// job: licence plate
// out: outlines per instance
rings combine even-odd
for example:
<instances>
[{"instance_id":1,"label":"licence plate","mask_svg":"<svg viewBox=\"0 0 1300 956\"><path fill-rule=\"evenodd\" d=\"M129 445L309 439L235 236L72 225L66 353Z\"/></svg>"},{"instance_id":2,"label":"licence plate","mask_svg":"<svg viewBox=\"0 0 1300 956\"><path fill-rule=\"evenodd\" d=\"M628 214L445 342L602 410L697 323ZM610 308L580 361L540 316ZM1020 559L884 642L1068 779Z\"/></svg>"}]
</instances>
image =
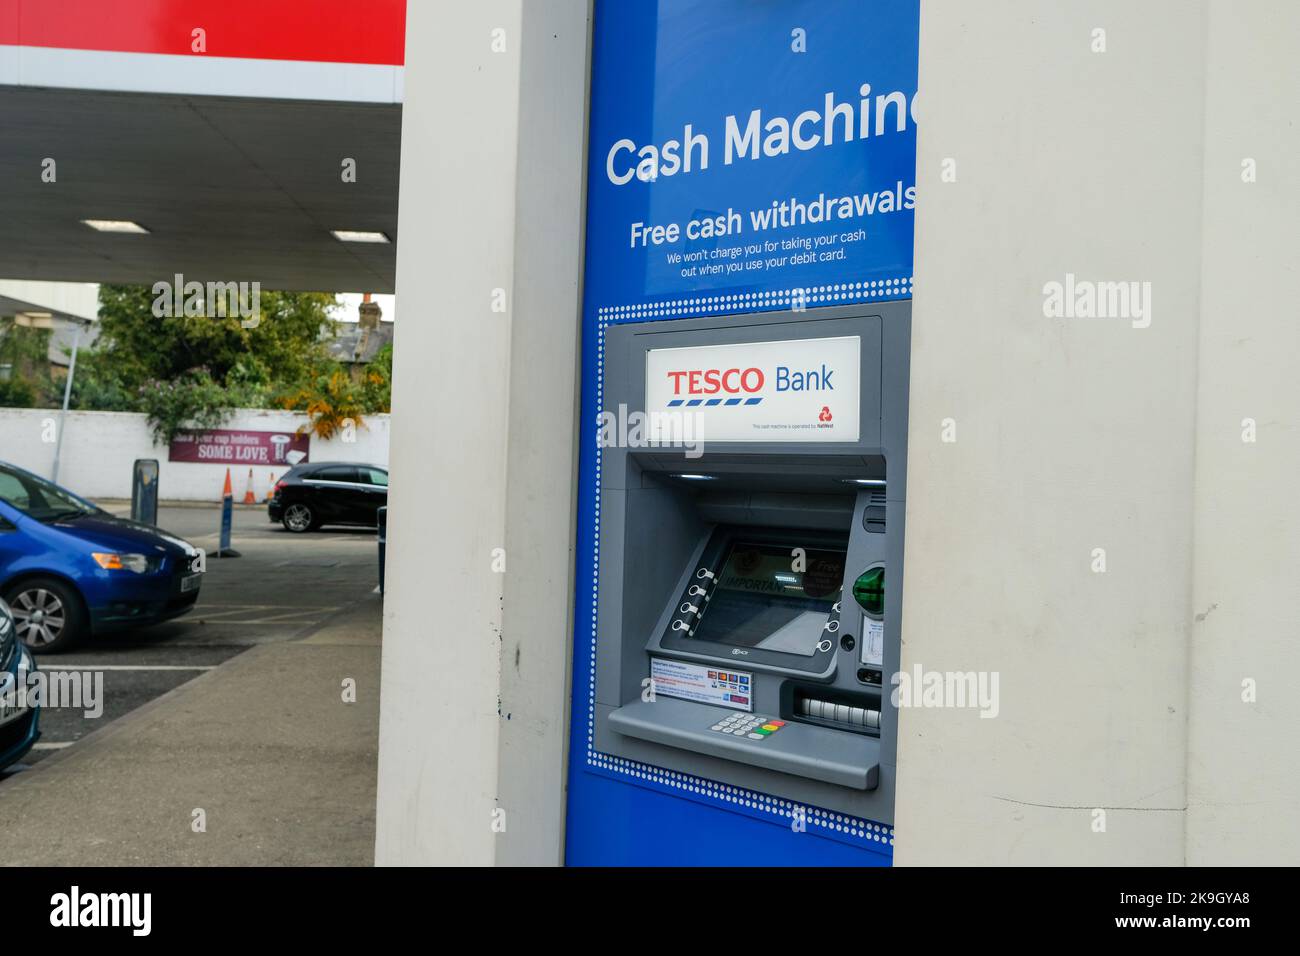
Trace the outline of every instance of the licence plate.
<instances>
[{"instance_id":1,"label":"licence plate","mask_svg":"<svg viewBox=\"0 0 1300 956\"><path fill-rule=\"evenodd\" d=\"M185 576L181 580L181 593L187 593L199 589L202 578L202 573Z\"/></svg>"},{"instance_id":2,"label":"licence plate","mask_svg":"<svg viewBox=\"0 0 1300 956\"><path fill-rule=\"evenodd\" d=\"M12 679L12 675L7 675L10 679L0 684L0 727L26 714L28 707L19 705L18 696L20 685ZM26 688L22 687L23 692L26 693Z\"/></svg>"}]
</instances>

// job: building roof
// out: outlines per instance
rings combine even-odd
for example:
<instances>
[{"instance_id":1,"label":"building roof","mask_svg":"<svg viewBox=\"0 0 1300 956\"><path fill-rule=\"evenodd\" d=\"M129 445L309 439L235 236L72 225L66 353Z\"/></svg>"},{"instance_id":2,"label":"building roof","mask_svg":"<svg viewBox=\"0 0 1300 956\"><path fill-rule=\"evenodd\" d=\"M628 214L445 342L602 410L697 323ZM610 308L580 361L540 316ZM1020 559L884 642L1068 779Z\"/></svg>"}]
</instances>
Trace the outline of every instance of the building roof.
<instances>
[{"instance_id":1,"label":"building roof","mask_svg":"<svg viewBox=\"0 0 1300 956\"><path fill-rule=\"evenodd\" d=\"M393 341L394 323L381 321L376 328L368 328L357 322L333 322L337 337L326 343L328 354L332 359L347 364L368 364L382 348Z\"/></svg>"},{"instance_id":2,"label":"building roof","mask_svg":"<svg viewBox=\"0 0 1300 956\"><path fill-rule=\"evenodd\" d=\"M57 320L51 331L47 353L49 364L65 367L69 366L77 323ZM79 348L84 349L91 345L99 338L101 326L97 323L83 323Z\"/></svg>"}]
</instances>

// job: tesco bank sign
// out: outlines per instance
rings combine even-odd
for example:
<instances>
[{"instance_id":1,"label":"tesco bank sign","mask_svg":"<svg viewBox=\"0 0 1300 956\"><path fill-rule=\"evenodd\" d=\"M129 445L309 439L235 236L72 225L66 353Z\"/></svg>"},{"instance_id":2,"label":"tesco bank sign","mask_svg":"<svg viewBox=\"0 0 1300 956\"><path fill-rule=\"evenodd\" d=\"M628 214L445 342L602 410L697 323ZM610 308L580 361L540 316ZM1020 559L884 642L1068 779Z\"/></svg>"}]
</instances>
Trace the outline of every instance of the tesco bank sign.
<instances>
[{"instance_id":1,"label":"tesco bank sign","mask_svg":"<svg viewBox=\"0 0 1300 956\"><path fill-rule=\"evenodd\" d=\"M704 441L795 442L839 442L859 440L859 411L860 338L855 336L647 350L646 355L646 408L651 441L656 440L654 423L685 411L695 413Z\"/></svg>"}]
</instances>

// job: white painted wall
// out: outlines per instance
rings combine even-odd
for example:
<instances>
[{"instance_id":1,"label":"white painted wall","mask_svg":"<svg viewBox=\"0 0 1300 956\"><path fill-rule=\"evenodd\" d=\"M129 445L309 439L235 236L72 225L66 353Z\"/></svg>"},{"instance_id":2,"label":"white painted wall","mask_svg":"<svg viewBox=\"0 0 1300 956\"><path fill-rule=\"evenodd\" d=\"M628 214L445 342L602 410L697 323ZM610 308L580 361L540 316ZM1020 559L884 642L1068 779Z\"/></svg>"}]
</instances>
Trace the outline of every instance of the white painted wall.
<instances>
[{"instance_id":1,"label":"white painted wall","mask_svg":"<svg viewBox=\"0 0 1300 956\"><path fill-rule=\"evenodd\" d=\"M995 720L957 709L905 709L900 717L896 861L901 864L1162 864L1300 861L1294 814L1300 795L1294 680L1297 669L1295 474L1300 467L1295 373L1296 137L1293 111L1296 10L1288 2L1097 2L1081 5L924 0L922 7L917 223L903 668L998 671L1002 709ZM1150 328L1121 320L1045 319L1042 286L1069 273L1088 279L1151 281L1153 308ZM1258 156L1261 182L1246 187L1239 176L1242 156ZM1240 681L1253 675L1260 683L1260 703L1242 705ZM1243 446L1240 421L1250 415L1260 422L1260 442ZM942 421L956 420L957 442L941 441ZM1106 53L1090 50L1096 28L1106 30ZM1093 573L1095 548L1106 549L1106 573ZM940 180L946 159L956 160L957 182ZM1095 831L1096 809L1105 809L1105 832Z\"/></svg>"},{"instance_id":2,"label":"white painted wall","mask_svg":"<svg viewBox=\"0 0 1300 956\"><path fill-rule=\"evenodd\" d=\"M218 501L222 494L226 465L168 461L168 448L155 445L144 413L71 412L67 416L58 483L89 499L130 499L133 461L154 458L160 463L160 493L163 500ZM58 421L58 410L0 408L0 461L12 463L44 477L50 477L55 445L43 439L55 433L46 423ZM310 459L360 461L387 467L388 459L389 415L368 415L352 443L311 438ZM221 428L292 433L308 421L304 414L276 410L240 410ZM265 498L272 484L289 469L283 466L275 469L255 468L253 489L259 501ZM248 468L231 467L235 500L242 500L249 479Z\"/></svg>"},{"instance_id":3,"label":"white painted wall","mask_svg":"<svg viewBox=\"0 0 1300 956\"><path fill-rule=\"evenodd\" d=\"M382 676L376 858L379 864L556 864L562 860L576 457L576 414L588 14L587 0L491 0L477 3L409 4L397 270L398 299L435 296L439 306L401 324L395 349L392 488ZM493 312L494 290L504 290L507 310Z\"/></svg>"}]
</instances>

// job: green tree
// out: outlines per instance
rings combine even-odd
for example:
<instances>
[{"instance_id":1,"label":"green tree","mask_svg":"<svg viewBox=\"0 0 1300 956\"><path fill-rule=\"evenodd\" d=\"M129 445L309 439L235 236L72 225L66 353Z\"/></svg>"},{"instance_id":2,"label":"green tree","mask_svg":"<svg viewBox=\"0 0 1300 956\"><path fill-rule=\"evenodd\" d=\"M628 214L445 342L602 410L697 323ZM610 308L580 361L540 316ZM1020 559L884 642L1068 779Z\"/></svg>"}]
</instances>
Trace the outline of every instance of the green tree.
<instances>
[{"instance_id":1,"label":"green tree","mask_svg":"<svg viewBox=\"0 0 1300 956\"><path fill-rule=\"evenodd\" d=\"M388 343L381 348L365 368L362 379L362 397L366 412L375 413L389 413L391 409L391 390L393 351L392 343Z\"/></svg>"},{"instance_id":2,"label":"green tree","mask_svg":"<svg viewBox=\"0 0 1300 956\"><path fill-rule=\"evenodd\" d=\"M138 386L133 386L117 365L112 354L84 347L79 350L70 401L70 407L81 410L116 411L141 411Z\"/></svg>"},{"instance_id":3,"label":"green tree","mask_svg":"<svg viewBox=\"0 0 1300 956\"><path fill-rule=\"evenodd\" d=\"M299 433L310 432L323 439L330 439L340 432L349 419L356 428L366 427L362 415L365 408L364 384L354 381L348 371L339 363L327 363L318 368L317 374L298 388L280 398L279 403L283 408L305 412L309 418L309 424L299 429Z\"/></svg>"},{"instance_id":4,"label":"green tree","mask_svg":"<svg viewBox=\"0 0 1300 956\"><path fill-rule=\"evenodd\" d=\"M36 406L36 391L30 382L22 378L0 380L0 407L30 408Z\"/></svg>"},{"instance_id":5,"label":"green tree","mask_svg":"<svg viewBox=\"0 0 1300 956\"><path fill-rule=\"evenodd\" d=\"M49 330L20 326L10 319L0 320L0 364L4 377L0 382L0 407L41 407L47 404L55 386L48 365Z\"/></svg>"},{"instance_id":6,"label":"green tree","mask_svg":"<svg viewBox=\"0 0 1300 956\"><path fill-rule=\"evenodd\" d=\"M299 386L278 396L276 404L285 409L301 411L308 415L310 422L301 432L309 431L324 439L330 439L342 429L344 422L351 420L357 428L366 427L363 414L391 412L392 344L382 347L357 377L338 362L322 362L316 368L313 375Z\"/></svg>"},{"instance_id":7,"label":"green tree","mask_svg":"<svg viewBox=\"0 0 1300 956\"><path fill-rule=\"evenodd\" d=\"M139 389L140 406L147 414L155 438L159 444L169 444L178 433L188 428L214 428L226 421L237 406L232 400L231 394L214 381L206 369L185 371L174 379L148 382Z\"/></svg>"},{"instance_id":8,"label":"green tree","mask_svg":"<svg viewBox=\"0 0 1300 956\"><path fill-rule=\"evenodd\" d=\"M248 320L213 307L216 317L165 314L166 295L161 300L149 286L100 286L100 337L94 350L80 360L73 395L76 408L146 411L157 438L164 443L185 428L216 427L238 407L265 407L278 396L316 380L327 358L321 335L333 333L327 310L336 300L330 293L260 291L258 312Z\"/></svg>"},{"instance_id":9,"label":"green tree","mask_svg":"<svg viewBox=\"0 0 1300 956\"><path fill-rule=\"evenodd\" d=\"M149 286L100 286L100 341L96 350L112 362L123 382L134 387L151 380L169 381L202 367L218 385L236 384L273 389L304 380L325 356L320 333L331 328L327 311L336 298L328 293L261 291L259 313L246 324L239 316L217 317L154 314L156 297Z\"/></svg>"}]
</instances>

